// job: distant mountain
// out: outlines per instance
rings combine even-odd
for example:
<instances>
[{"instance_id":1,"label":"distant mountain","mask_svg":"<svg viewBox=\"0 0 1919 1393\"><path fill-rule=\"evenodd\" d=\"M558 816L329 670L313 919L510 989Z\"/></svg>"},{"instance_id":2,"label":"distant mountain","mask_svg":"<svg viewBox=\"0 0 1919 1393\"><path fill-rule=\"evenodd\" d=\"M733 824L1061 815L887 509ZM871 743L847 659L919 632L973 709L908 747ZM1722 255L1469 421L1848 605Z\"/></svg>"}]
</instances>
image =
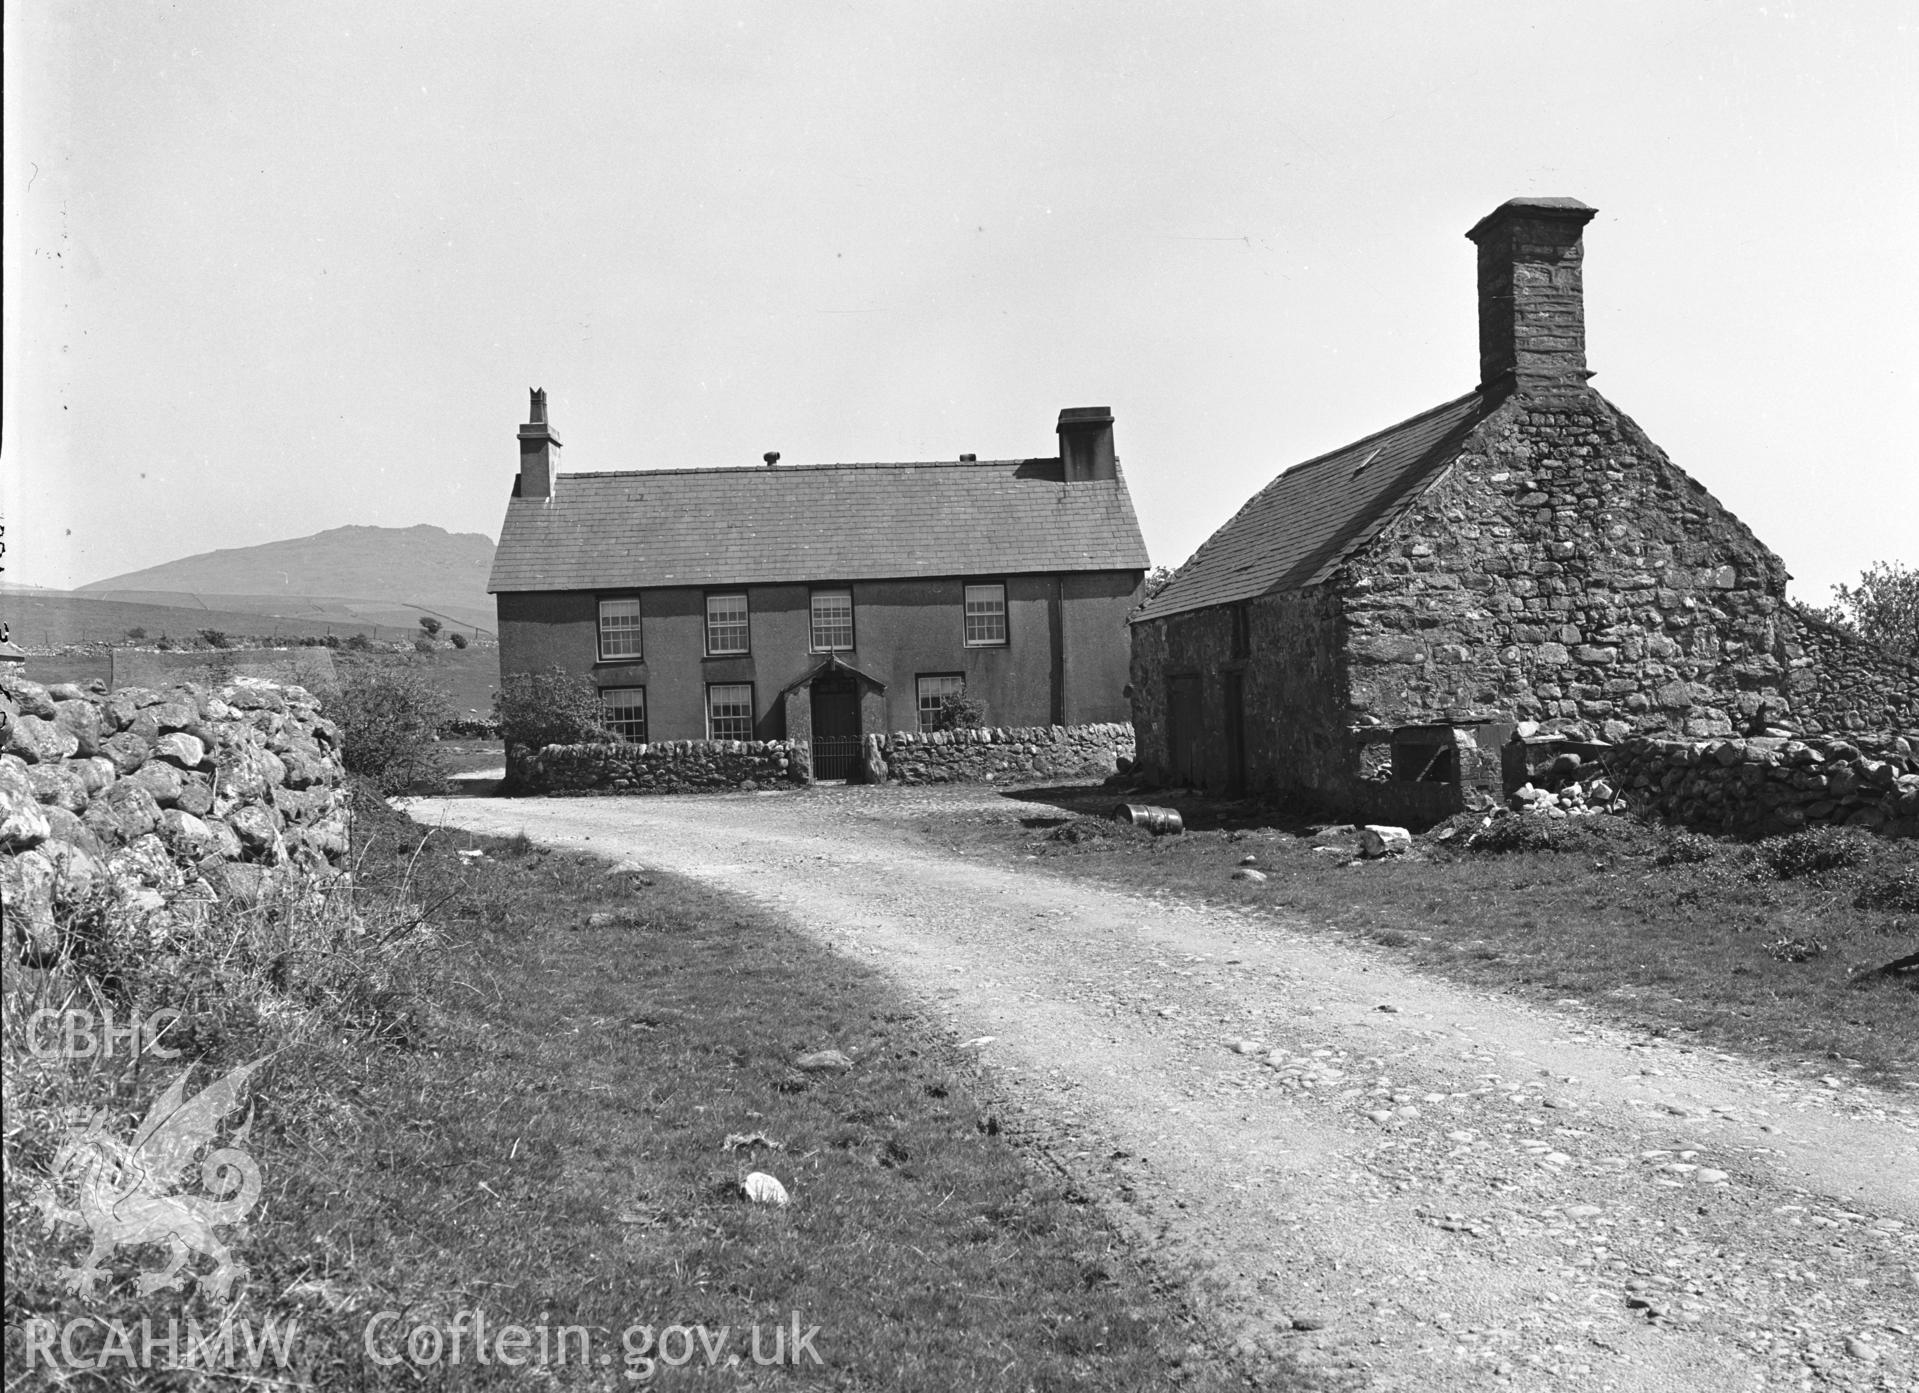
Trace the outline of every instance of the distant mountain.
<instances>
[{"instance_id":1,"label":"distant mountain","mask_svg":"<svg viewBox=\"0 0 1919 1393\"><path fill-rule=\"evenodd\" d=\"M241 608L254 612L307 613L324 600L379 601L385 607L436 612L491 628L495 605L485 589L495 547L491 539L479 534L453 534L428 524L405 528L346 526L295 539L205 553L89 583L75 593L150 603L169 593L209 597L245 597Z\"/></svg>"}]
</instances>

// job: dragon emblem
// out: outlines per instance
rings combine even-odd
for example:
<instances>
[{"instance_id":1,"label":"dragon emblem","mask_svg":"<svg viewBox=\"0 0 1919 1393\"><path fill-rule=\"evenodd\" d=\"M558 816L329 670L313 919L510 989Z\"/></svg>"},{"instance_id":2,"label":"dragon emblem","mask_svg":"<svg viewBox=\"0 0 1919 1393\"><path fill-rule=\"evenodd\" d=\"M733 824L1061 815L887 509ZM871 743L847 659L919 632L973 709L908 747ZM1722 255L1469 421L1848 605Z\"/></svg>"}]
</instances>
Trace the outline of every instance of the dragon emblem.
<instances>
[{"instance_id":1,"label":"dragon emblem","mask_svg":"<svg viewBox=\"0 0 1919 1393\"><path fill-rule=\"evenodd\" d=\"M108 1275L100 1264L119 1247L165 1243L170 1251L164 1269L141 1274L137 1286L141 1295L185 1286L184 1268L194 1252L212 1259L215 1269L198 1280L221 1301L246 1274L215 1230L240 1221L256 1203L262 1190L259 1167L243 1147L252 1120L251 1112L224 1145L206 1152L198 1173L208 1195L174 1193L186 1182L195 1153L214 1144L220 1120L236 1109L251 1075L272 1056L233 1069L189 1100L184 1095L191 1064L184 1068L125 1143L116 1138L103 1111L70 1133L54 1157L53 1173L57 1180L71 1175L77 1182L77 1208L62 1208L50 1186L33 1200L50 1228L65 1224L91 1229L92 1245L82 1265L61 1272L82 1299L93 1299L98 1282Z\"/></svg>"}]
</instances>

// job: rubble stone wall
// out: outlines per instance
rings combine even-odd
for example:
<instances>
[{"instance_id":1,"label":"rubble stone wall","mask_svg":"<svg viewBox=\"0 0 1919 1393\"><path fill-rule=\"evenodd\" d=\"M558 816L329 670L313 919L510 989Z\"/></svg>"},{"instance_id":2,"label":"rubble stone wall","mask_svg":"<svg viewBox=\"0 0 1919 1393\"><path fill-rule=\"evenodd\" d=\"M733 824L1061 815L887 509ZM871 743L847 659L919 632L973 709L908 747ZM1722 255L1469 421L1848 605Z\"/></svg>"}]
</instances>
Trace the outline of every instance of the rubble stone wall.
<instances>
[{"instance_id":1,"label":"rubble stone wall","mask_svg":"<svg viewBox=\"0 0 1919 1393\"><path fill-rule=\"evenodd\" d=\"M44 947L56 905L104 894L131 917L164 913L182 897L206 901L317 886L333 879L347 865L350 827L340 733L305 689L247 677L216 687L125 688L108 694L68 684L44 686L16 674L0 675L0 883L14 936Z\"/></svg>"},{"instance_id":2,"label":"rubble stone wall","mask_svg":"<svg viewBox=\"0 0 1919 1393\"><path fill-rule=\"evenodd\" d=\"M1776 717L1788 707L1788 641L1793 636L1783 564L1746 527L1595 391L1552 400L1513 398L1482 422L1432 488L1334 577L1346 599L1352 713L1360 724L1400 725L1465 717L1581 724L1607 739L1657 732L1696 737L1732 734L1766 709Z\"/></svg>"},{"instance_id":3,"label":"rubble stone wall","mask_svg":"<svg viewBox=\"0 0 1919 1393\"><path fill-rule=\"evenodd\" d=\"M931 733L896 732L878 741L889 779L910 784L1028 780L1039 778L1103 779L1119 771L1124 760L1129 768L1135 752L1133 727L1127 723L1098 723L1081 725L1021 728L973 728Z\"/></svg>"},{"instance_id":4,"label":"rubble stone wall","mask_svg":"<svg viewBox=\"0 0 1919 1393\"><path fill-rule=\"evenodd\" d=\"M1919 765L1912 742L1900 736L1675 740L1641 737L1627 740L1604 759L1617 784L1631 802L1670 821L1704 830L1760 835L1822 825L1858 826L1890 836L1919 837Z\"/></svg>"},{"instance_id":5,"label":"rubble stone wall","mask_svg":"<svg viewBox=\"0 0 1919 1393\"><path fill-rule=\"evenodd\" d=\"M787 741L717 741L664 741L645 744L613 742L547 746L535 752L509 750L507 787L514 792L533 794L626 794L728 791L805 782L809 765L805 745Z\"/></svg>"},{"instance_id":6,"label":"rubble stone wall","mask_svg":"<svg viewBox=\"0 0 1919 1393\"><path fill-rule=\"evenodd\" d=\"M1919 660L1903 658L1832 625L1793 611L1787 649L1790 723L1803 733L1828 734L1889 731L1919 736Z\"/></svg>"}]
</instances>

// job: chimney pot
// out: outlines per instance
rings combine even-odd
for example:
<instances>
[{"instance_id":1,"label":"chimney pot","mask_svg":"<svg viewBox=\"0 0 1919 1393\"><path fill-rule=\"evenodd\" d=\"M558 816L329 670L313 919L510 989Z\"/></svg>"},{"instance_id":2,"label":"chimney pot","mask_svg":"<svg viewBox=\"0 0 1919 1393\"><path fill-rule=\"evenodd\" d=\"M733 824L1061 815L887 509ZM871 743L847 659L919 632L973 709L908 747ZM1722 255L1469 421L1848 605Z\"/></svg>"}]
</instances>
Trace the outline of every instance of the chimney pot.
<instances>
[{"instance_id":1,"label":"chimney pot","mask_svg":"<svg viewBox=\"0 0 1919 1393\"><path fill-rule=\"evenodd\" d=\"M965 463L970 462L977 462L977 453L964 453L959 456L959 462Z\"/></svg>"},{"instance_id":2,"label":"chimney pot","mask_svg":"<svg viewBox=\"0 0 1919 1393\"><path fill-rule=\"evenodd\" d=\"M1069 482L1117 478L1117 467L1114 446L1113 416L1109 407L1082 407L1061 409L1057 426L1064 479Z\"/></svg>"},{"instance_id":3,"label":"chimney pot","mask_svg":"<svg viewBox=\"0 0 1919 1393\"><path fill-rule=\"evenodd\" d=\"M1526 390L1577 387L1593 375L1586 367L1583 304L1583 227L1596 215L1596 209L1568 197L1514 198L1496 208L1465 234L1478 246L1478 295L1481 389L1507 383Z\"/></svg>"},{"instance_id":4,"label":"chimney pot","mask_svg":"<svg viewBox=\"0 0 1919 1393\"><path fill-rule=\"evenodd\" d=\"M772 467L776 466L781 457L781 453L777 451L771 451L763 453L763 461L767 467Z\"/></svg>"}]
</instances>

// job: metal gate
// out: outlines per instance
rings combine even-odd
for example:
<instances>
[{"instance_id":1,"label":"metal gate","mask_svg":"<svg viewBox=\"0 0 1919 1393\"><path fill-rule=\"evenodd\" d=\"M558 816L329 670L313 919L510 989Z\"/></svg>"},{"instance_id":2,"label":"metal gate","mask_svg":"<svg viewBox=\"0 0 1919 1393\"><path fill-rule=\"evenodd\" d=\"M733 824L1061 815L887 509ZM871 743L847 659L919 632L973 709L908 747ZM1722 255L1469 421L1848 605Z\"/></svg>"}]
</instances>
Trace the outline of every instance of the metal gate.
<instances>
[{"instance_id":1,"label":"metal gate","mask_svg":"<svg viewBox=\"0 0 1919 1393\"><path fill-rule=\"evenodd\" d=\"M812 747L812 769L815 780L839 780L856 778L861 766L861 738L857 736L847 737L823 737L815 736Z\"/></svg>"}]
</instances>

